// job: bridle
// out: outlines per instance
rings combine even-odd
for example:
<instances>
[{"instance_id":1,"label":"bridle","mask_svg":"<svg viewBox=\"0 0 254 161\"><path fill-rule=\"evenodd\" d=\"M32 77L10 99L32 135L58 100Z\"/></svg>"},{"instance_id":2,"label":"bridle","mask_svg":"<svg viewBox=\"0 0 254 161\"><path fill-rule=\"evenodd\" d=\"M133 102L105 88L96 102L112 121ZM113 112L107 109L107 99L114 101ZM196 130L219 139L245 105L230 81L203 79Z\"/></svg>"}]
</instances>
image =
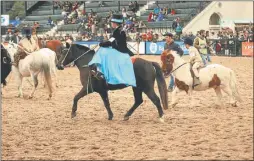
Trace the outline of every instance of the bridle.
<instances>
[{"instance_id":1,"label":"bridle","mask_svg":"<svg viewBox=\"0 0 254 161\"><path fill-rule=\"evenodd\" d=\"M82 54L78 57L69 63L67 65L72 63L78 60L83 56L92 50L93 50L98 46L97 44L94 48L90 49L84 53ZM72 47L72 44L71 44L64 58L61 63L62 65L67 56L69 52L71 47ZM65 48L65 50L66 50L66 49Z\"/></svg>"}]
</instances>

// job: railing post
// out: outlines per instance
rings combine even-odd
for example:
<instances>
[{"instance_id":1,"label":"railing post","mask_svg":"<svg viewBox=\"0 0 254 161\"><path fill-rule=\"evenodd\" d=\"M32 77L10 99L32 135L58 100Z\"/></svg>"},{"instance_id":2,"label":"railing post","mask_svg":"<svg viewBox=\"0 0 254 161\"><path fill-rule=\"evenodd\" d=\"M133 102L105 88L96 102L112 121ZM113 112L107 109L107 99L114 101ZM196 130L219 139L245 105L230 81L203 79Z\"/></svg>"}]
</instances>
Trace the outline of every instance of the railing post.
<instances>
[{"instance_id":1,"label":"railing post","mask_svg":"<svg viewBox=\"0 0 254 161\"><path fill-rule=\"evenodd\" d=\"M25 1L24 4L25 2L25 16L27 16L28 15L27 10L27 3L29 2Z\"/></svg>"},{"instance_id":2,"label":"railing post","mask_svg":"<svg viewBox=\"0 0 254 161\"><path fill-rule=\"evenodd\" d=\"M53 15L55 14L54 6L54 1L52 1L53 3L52 3Z\"/></svg>"},{"instance_id":3,"label":"railing post","mask_svg":"<svg viewBox=\"0 0 254 161\"><path fill-rule=\"evenodd\" d=\"M120 11L120 1L118 1L118 11Z\"/></svg>"}]
</instances>

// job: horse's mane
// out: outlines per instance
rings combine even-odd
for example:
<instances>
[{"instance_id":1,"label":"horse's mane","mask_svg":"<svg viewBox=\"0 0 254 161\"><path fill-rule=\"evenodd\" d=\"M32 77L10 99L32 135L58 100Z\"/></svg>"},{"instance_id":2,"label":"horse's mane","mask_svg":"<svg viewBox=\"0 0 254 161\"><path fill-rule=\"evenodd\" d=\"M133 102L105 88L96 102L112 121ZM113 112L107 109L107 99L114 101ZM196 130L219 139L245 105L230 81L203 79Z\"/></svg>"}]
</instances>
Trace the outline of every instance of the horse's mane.
<instances>
[{"instance_id":1,"label":"horse's mane","mask_svg":"<svg viewBox=\"0 0 254 161\"><path fill-rule=\"evenodd\" d=\"M73 44L73 46L74 46L81 50L86 50L86 51L91 49L87 47L79 44Z\"/></svg>"}]
</instances>

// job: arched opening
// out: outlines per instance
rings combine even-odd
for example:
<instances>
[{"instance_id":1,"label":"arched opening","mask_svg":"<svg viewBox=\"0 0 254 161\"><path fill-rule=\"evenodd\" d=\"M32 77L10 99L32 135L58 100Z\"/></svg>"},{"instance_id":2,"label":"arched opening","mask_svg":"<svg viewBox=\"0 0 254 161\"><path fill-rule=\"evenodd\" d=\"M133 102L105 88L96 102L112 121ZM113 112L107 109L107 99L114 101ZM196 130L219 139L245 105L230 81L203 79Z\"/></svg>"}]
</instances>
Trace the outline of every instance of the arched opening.
<instances>
[{"instance_id":1,"label":"arched opening","mask_svg":"<svg viewBox=\"0 0 254 161\"><path fill-rule=\"evenodd\" d=\"M210 16L209 25L220 25L221 18L220 17L217 13L214 13Z\"/></svg>"}]
</instances>

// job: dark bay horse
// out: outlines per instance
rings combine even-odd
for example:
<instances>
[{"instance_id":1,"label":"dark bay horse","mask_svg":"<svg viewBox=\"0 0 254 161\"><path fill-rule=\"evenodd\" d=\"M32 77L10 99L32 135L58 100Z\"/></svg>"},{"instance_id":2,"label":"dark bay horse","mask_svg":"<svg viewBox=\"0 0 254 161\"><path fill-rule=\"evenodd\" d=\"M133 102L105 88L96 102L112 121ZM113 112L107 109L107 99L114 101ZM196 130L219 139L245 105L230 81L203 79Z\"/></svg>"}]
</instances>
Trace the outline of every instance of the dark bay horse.
<instances>
[{"instance_id":1,"label":"dark bay horse","mask_svg":"<svg viewBox=\"0 0 254 161\"><path fill-rule=\"evenodd\" d=\"M69 50L65 52L62 56L59 61L58 66L64 65L65 66L74 61L75 65L76 65L80 72L80 78L82 86L83 86L79 93L74 97L72 111L71 115L73 119L76 115L77 107L77 103L79 99L90 93L95 92L99 93L104 103L106 109L108 113L108 119L112 121L113 115L111 110L109 101L108 96L108 90L113 90L122 89L128 86L123 85L113 85L107 84L105 80L99 80L91 75L90 68L88 67L82 67L88 64L92 59L95 53L95 51L83 46L76 44L72 44L69 49ZM164 121L163 116L164 115L160 101L159 97L156 94L154 90L154 83L156 78L162 103L164 109L168 109L168 100L166 83L161 69L159 64L155 62L150 62L140 58L137 58L134 63L134 71L136 79L136 83L137 87L133 87L133 90L135 99L135 103L125 115L123 120L128 120L136 108L143 102L142 93L144 92L148 97L156 106L158 110L160 121ZM60 64L61 61L64 64ZM80 55L85 54L82 56ZM78 59L76 58L81 57Z\"/></svg>"}]
</instances>

